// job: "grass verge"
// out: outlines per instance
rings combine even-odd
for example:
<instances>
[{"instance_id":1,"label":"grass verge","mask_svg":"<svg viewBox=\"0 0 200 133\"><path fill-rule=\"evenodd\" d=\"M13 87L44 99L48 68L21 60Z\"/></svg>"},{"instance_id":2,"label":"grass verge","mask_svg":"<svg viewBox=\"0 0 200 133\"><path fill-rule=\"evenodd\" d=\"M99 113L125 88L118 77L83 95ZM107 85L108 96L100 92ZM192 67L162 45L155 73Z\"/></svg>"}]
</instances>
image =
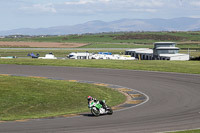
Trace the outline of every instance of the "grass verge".
<instances>
[{"instance_id":1,"label":"grass verge","mask_svg":"<svg viewBox=\"0 0 200 133\"><path fill-rule=\"evenodd\" d=\"M199 128L198 130L194 130L184 131L172 132L169 133L200 133L200 132Z\"/></svg>"},{"instance_id":2,"label":"grass verge","mask_svg":"<svg viewBox=\"0 0 200 133\"><path fill-rule=\"evenodd\" d=\"M25 50L19 49L21 50L5 49L0 49L0 56L2 57L11 56L24 57L28 57L27 55L31 53L34 53L36 55L37 53L40 54L40 57L44 57L46 53L52 53L56 56L54 57L65 57L71 53L72 52L84 52L88 51L90 53L95 53L102 52L100 51L102 50L71 50L63 49L55 50L49 49L51 50L46 49L40 50L31 49ZM104 52L112 52L114 54L120 54L125 52L125 50L107 50ZM103 49L102 51L103 52Z\"/></svg>"},{"instance_id":3,"label":"grass verge","mask_svg":"<svg viewBox=\"0 0 200 133\"><path fill-rule=\"evenodd\" d=\"M155 71L168 72L187 73L196 74L200 74L200 62L198 61L169 61L155 60L139 61L136 60L134 61L109 60L49 60L29 59L0 59L0 64L8 64L27 65L39 65L58 66L63 66L78 67L82 67L101 68L122 69L136 70Z\"/></svg>"},{"instance_id":4,"label":"grass verge","mask_svg":"<svg viewBox=\"0 0 200 133\"><path fill-rule=\"evenodd\" d=\"M107 52L111 52L113 54L125 54L125 50L123 49L119 49L115 50L107 48L109 49L105 50L96 50L88 48L87 50L79 50L81 49L77 50L76 49L72 50L62 49L57 50L53 49L41 49L43 50L35 49L0 49L0 56L2 57L11 56L24 57L28 57L27 55L31 53L34 53L36 55L37 53L40 54L40 57L44 57L46 53L52 53L56 56L54 57L65 57L71 53L72 52L86 52L86 51L90 53ZM200 55L200 51L198 50L189 50L190 51L188 52L188 50L180 50L179 52L182 53L187 54L189 53L191 55L189 56L195 57L199 57ZM145 45L144 48L147 48ZM141 48L140 46L137 47ZM129 49L128 47L127 49Z\"/></svg>"},{"instance_id":5,"label":"grass verge","mask_svg":"<svg viewBox=\"0 0 200 133\"><path fill-rule=\"evenodd\" d=\"M0 121L17 120L23 119L38 118L57 116L75 113L85 112L89 111L87 104L87 96L90 95L99 99L105 99L108 105L113 106L121 103L125 101L125 96L115 90L101 86L97 86L90 84L79 83L59 80L54 80L38 78L23 77L9 76L0 76Z\"/></svg>"}]
</instances>

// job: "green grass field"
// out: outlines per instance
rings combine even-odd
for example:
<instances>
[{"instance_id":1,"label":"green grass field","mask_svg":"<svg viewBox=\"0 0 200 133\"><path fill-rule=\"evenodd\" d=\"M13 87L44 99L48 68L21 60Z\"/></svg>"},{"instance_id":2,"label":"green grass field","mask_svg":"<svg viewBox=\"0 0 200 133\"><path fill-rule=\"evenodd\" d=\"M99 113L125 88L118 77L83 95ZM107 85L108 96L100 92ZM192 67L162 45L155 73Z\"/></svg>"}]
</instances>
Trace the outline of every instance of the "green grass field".
<instances>
[{"instance_id":1,"label":"green grass field","mask_svg":"<svg viewBox=\"0 0 200 133\"><path fill-rule=\"evenodd\" d=\"M147 44L143 44L127 43L91 43L91 44L84 46L80 47L83 48L152 48L154 47L153 43ZM198 45L198 43L193 44L193 43L177 44L176 46L182 49L188 49L186 48L194 49L198 49L199 51L200 47L200 41Z\"/></svg>"},{"instance_id":2,"label":"green grass field","mask_svg":"<svg viewBox=\"0 0 200 133\"><path fill-rule=\"evenodd\" d=\"M0 59L0 64L9 64L28 65L39 65L58 66L63 66L78 67L82 67L101 68L120 69L139 70L151 71L170 72L185 73L200 74L200 62L198 61L166 61L158 60L136 61L138 60L133 61L127 60L128 61L112 60L69 60L71 59L63 60L51 60L33 59Z\"/></svg>"},{"instance_id":3,"label":"green grass field","mask_svg":"<svg viewBox=\"0 0 200 133\"><path fill-rule=\"evenodd\" d=\"M89 112L87 101L87 96L90 95L99 99L105 99L108 105L112 106L117 105L124 102L126 98L122 94L115 90L109 88L88 84L72 82L59 80L54 80L38 78L23 77L9 76L0 76L0 121L17 120L23 119L38 118L58 116L75 113Z\"/></svg>"},{"instance_id":4,"label":"green grass field","mask_svg":"<svg viewBox=\"0 0 200 133\"><path fill-rule=\"evenodd\" d=\"M126 47L133 48L138 47L138 44L142 46L139 47L153 47L152 43L160 41L172 41L177 43L180 48L200 48L200 32L142 32L126 33L120 33L114 34L110 33L110 34L106 33L102 34L82 35L67 35L63 36L43 37L23 38L6 38L0 39L0 41L15 41L36 42L61 42L59 43L67 42L86 43L90 44L87 46L83 46L86 48L122 48L128 48ZM180 45L178 44L181 43Z\"/></svg>"}]
</instances>

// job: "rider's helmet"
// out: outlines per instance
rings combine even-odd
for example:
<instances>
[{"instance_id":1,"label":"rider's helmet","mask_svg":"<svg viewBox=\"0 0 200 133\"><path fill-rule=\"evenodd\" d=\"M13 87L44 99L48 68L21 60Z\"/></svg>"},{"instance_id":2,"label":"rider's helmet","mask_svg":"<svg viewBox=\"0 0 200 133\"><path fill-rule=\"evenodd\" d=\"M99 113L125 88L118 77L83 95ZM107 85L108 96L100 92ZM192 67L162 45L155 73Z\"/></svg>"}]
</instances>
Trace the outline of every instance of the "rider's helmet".
<instances>
[{"instance_id":1,"label":"rider's helmet","mask_svg":"<svg viewBox=\"0 0 200 133\"><path fill-rule=\"evenodd\" d=\"M88 101L91 101L93 98L90 96L88 96Z\"/></svg>"}]
</instances>

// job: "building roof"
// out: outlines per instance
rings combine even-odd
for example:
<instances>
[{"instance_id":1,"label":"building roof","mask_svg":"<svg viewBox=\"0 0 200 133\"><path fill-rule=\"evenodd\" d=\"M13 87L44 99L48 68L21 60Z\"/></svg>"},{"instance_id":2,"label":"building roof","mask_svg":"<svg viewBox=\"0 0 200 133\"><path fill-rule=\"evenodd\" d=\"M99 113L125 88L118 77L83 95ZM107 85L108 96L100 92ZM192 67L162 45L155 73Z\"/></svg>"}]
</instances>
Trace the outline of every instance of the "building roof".
<instances>
[{"instance_id":1,"label":"building roof","mask_svg":"<svg viewBox=\"0 0 200 133\"><path fill-rule=\"evenodd\" d=\"M153 50L148 48L136 48L138 49L134 49L126 50L126 51L138 53L151 54L153 54Z\"/></svg>"},{"instance_id":2,"label":"building roof","mask_svg":"<svg viewBox=\"0 0 200 133\"><path fill-rule=\"evenodd\" d=\"M175 44L175 42L156 42L153 44Z\"/></svg>"},{"instance_id":3,"label":"building roof","mask_svg":"<svg viewBox=\"0 0 200 133\"><path fill-rule=\"evenodd\" d=\"M160 47L156 48L156 50L163 49L175 50L179 50L179 48L177 47Z\"/></svg>"},{"instance_id":4,"label":"building roof","mask_svg":"<svg viewBox=\"0 0 200 133\"><path fill-rule=\"evenodd\" d=\"M131 52L140 51L151 50L148 48L137 48L133 49L125 50Z\"/></svg>"},{"instance_id":5,"label":"building roof","mask_svg":"<svg viewBox=\"0 0 200 133\"><path fill-rule=\"evenodd\" d=\"M153 50L151 49L147 50L142 50L141 51L139 50L134 52L138 53L151 54L153 54Z\"/></svg>"}]
</instances>

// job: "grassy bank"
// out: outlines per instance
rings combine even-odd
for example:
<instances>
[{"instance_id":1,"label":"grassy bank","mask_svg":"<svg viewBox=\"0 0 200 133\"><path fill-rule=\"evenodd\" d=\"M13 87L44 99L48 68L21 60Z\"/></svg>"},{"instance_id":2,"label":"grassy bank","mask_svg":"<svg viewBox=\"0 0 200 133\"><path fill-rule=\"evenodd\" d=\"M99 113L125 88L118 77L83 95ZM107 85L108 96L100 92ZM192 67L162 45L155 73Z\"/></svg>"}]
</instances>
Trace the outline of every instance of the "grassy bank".
<instances>
[{"instance_id":1,"label":"grassy bank","mask_svg":"<svg viewBox=\"0 0 200 133\"><path fill-rule=\"evenodd\" d=\"M145 44L147 45L141 44L127 43L91 43L91 44L80 47L83 48L153 48L153 43L151 44Z\"/></svg>"},{"instance_id":2,"label":"grassy bank","mask_svg":"<svg viewBox=\"0 0 200 133\"><path fill-rule=\"evenodd\" d=\"M53 60L25 59L0 59L0 64L9 64L28 65L39 65L58 66L63 66L78 67L82 67L101 68L122 69L137 70L155 71L170 72L185 73L200 74L200 62L198 61L163 61L159 60L139 61L130 61L110 60L69 60L71 59L65 60Z\"/></svg>"},{"instance_id":3,"label":"grassy bank","mask_svg":"<svg viewBox=\"0 0 200 133\"><path fill-rule=\"evenodd\" d=\"M0 120L12 120L21 119L38 118L56 116L84 112L88 112L89 110L87 106L87 96L90 95L99 99L105 99L108 105L113 106L121 103L125 100L125 96L118 92L105 87L97 86L90 84L77 83L65 81L45 79L31 78L24 77L6 76L0 76Z\"/></svg>"},{"instance_id":4,"label":"grassy bank","mask_svg":"<svg viewBox=\"0 0 200 133\"><path fill-rule=\"evenodd\" d=\"M152 43L151 44L156 41L174 41L178 42L191 41L200 41L200 36L199 38L200 32L121 32L119 33L104 33L100 34L80 35L73 35L53 36L42 37L20 38L4 38L0 39L0 41L20 41L39 42L68 42L95 43L108 43L106 42L113 43L142 43L147 42L144 44L148 43Z\"/></svg>"},{"instance_id":5,"label":"grassy bank","mask_svg":"<svg viewBox=\"0 0 200 133\"><path fill-rule=\"evenodd\" d=\"M173 132L169 132L172 133L200 133L200 130L190 130L188 131L183 131Z\"/></svg>"}]
</instances>

